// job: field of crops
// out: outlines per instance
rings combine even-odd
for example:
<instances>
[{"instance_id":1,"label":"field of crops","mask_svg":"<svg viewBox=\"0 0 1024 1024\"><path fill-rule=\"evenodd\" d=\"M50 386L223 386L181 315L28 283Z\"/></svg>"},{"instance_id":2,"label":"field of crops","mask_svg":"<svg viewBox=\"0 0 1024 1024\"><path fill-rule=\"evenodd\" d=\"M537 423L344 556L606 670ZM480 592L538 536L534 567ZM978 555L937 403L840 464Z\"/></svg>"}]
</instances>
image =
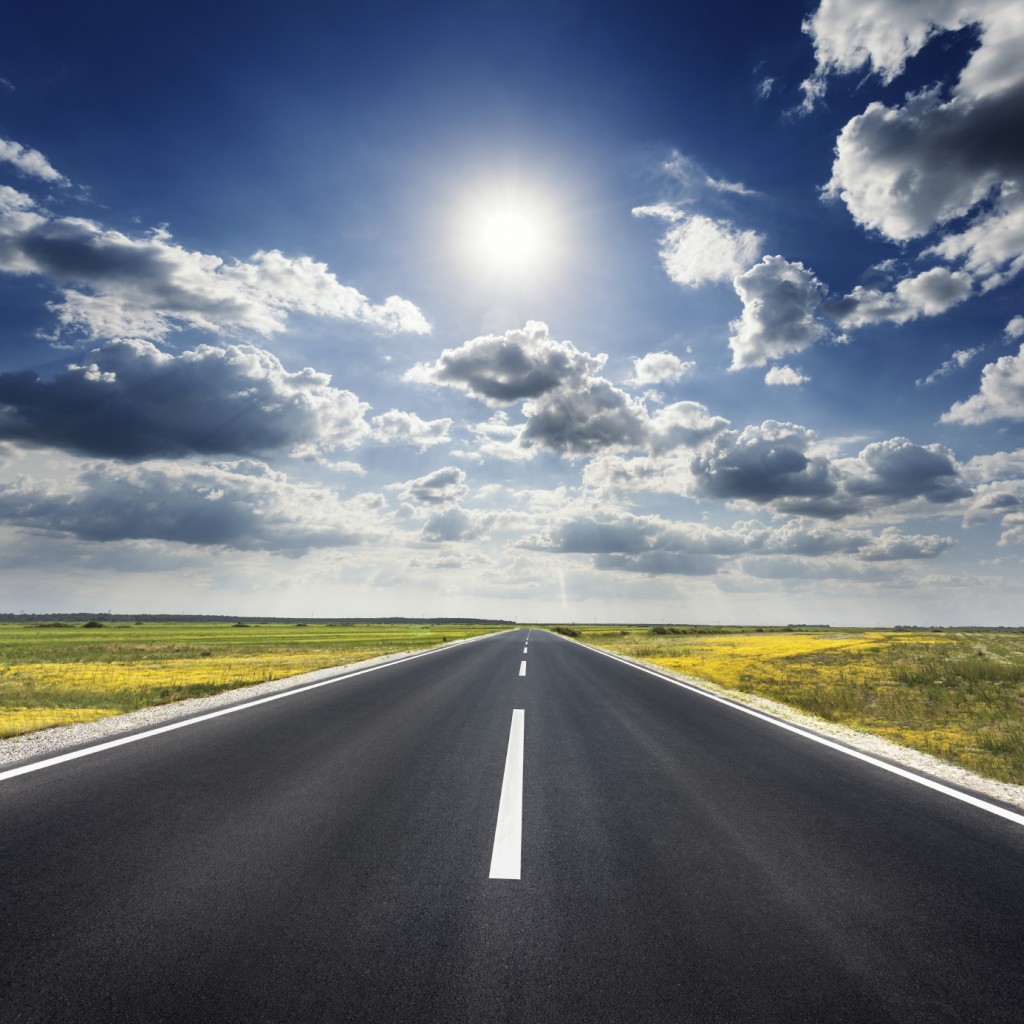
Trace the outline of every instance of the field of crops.
<instances>
[{"instance_id":1,"label":"field of crops","mask_svg":"<svg viewBox=\"0 0 1024 1024\"><path fill-rule=\"evenodd\" d=\"M1024 785L1024 631L978 630L903 631L838 629L725 629L701 627L635 627L575 626L581 640L736 690L760 695L825 719L892 740L1001 781Z\"/></svg>"},{"instance_id":2,"label":"field of crops","mask_svg":"<svg viewBox=\"0 0 1024 1024\"><path fill-rule=\"evenodd\" d=\"M501 628L491 625L338 625L319 623L104 622L100 625L56 621L0 624L0 739L52 726L89 721L142 707L213 694L238 687L403 651L412 651Z\"/></svg>"}]
</instances>

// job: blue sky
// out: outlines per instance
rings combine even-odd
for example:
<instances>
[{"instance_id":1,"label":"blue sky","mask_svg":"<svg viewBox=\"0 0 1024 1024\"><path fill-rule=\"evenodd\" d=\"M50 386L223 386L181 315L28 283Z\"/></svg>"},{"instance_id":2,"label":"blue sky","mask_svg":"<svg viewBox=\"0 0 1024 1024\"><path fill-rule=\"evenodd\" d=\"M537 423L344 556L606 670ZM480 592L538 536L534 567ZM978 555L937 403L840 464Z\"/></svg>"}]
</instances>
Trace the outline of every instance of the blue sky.
<instances>
[{"instance_id":1,"label":"blue sky","mask_svg":"<svg viewBox=\"0 0 1024 1024\"><path fill-rule=\"evenodd\" d=\"M0 603L12 611L97 610L299 615L481 615L531 620L1018 625L1024 569L1024 298L1023 12L994 0L825 1L665 10L666 5L569 3L186 5L156 12L131 4L10 6L0 53Z\"/></svg>"}]
</instances>

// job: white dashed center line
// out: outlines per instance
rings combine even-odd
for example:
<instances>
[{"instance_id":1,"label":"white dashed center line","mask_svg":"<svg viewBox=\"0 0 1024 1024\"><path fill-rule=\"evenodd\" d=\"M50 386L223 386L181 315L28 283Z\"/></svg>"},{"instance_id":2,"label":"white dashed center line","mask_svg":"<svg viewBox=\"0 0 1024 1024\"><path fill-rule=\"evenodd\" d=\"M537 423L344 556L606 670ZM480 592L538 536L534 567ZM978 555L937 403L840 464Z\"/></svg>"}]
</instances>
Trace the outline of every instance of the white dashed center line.
<instances>
[{"instance_id":1,"label":"white dashed center line","mask_svg":"<svg viewBox=\"0 0 1024 1024\"><path fill-rule=\"evenodd\" d=\"M495 834L489 877L501 879L521 879L522 809L524 742L524 725L525 713L523 709L514 709L513 713Z\"/></svg>"},{"instance_id":2,"label":"white dashed center line","mask_svg":"<svg viewBox=\"0 0 1024 1024\"><path fill-rule=\"evenodd\" d=\"M524 659L521 663L519 671L519 677L524 677L526 674L526 669L527 663Z\"/></svg>"}]
</instances>

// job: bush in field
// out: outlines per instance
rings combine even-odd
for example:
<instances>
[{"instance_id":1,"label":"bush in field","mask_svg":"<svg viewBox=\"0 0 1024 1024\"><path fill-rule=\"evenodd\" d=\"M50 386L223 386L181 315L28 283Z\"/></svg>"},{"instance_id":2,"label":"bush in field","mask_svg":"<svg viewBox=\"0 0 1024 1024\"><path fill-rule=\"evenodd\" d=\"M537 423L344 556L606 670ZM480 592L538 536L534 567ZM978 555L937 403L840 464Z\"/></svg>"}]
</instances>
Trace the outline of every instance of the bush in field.
<instances>
[{"instance_id":1,"label":"bush in field","mask_svg":"<svg viewBox=\"0 0 1024 1024\"><path fill-rule=\"evenodd\" d=\"M564 636L574 638L579 638L581 634L579 631L566 626L556 626L553 631Z\"/></svg>"}]
</instances>

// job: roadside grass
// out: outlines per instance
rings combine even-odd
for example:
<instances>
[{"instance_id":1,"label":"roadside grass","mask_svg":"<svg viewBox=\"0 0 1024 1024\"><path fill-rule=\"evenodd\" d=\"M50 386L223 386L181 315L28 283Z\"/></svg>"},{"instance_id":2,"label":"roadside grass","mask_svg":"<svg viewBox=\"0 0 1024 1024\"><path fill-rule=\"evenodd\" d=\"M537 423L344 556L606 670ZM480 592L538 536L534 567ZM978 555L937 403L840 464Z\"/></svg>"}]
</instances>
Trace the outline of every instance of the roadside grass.
<instances>
[{"instance_id":1,"label":"roadside grass","mask_svg":"<svg viewBox=\"0 0 1024 1024\"><path fill-rule=\"evenodd\" d=\"M735 690L764 696L829 721L881 736L1000 781L1024 785L1024 632L973 630L906 631L838 629L748 629L740 628L575 626L581 641L634 657Z\"/></svg>"},{"instance_id":2,"label":"roadside grass","mask_svg":"<svg viewBox=\"0 0 1024 1024\"><path fill-rule=\"evenodd\" d=\"M45 728L93 720L145 707L219 693L226 690L399 652L419 650L503 628L495 625L337 625L325 623L254 623L241 626L223 623L105 623L101 628L43 622L0 624L0 739Z\"/></svg>"}]
</instances>

